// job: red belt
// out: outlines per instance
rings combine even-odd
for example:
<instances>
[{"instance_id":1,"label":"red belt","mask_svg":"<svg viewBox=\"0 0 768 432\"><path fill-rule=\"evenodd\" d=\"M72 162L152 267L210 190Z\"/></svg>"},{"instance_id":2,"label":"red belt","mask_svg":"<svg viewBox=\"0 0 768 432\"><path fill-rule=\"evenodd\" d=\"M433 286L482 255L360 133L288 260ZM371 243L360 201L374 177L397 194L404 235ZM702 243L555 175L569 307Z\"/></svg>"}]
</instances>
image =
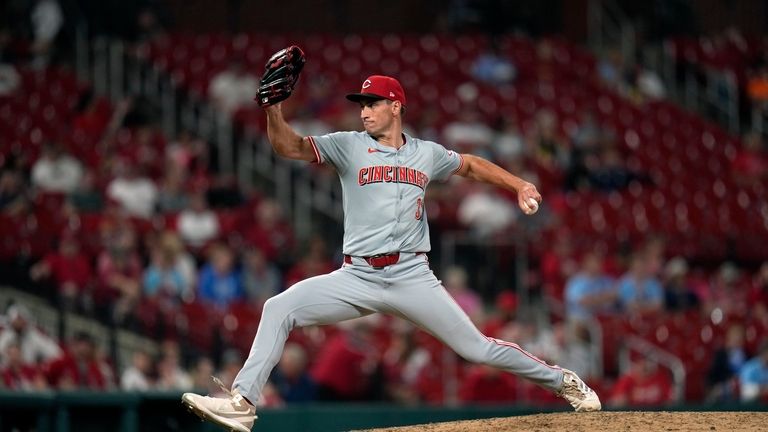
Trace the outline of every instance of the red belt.
<instances>
[{"instance_id":1,"label":"red belt","mask_svg":"<svg viewBox=\"0 0 768 432\"><path fill-rule=\"evenodd\" d=\"M395 253L387 254L383 254L367 257L357 257L364 260L372 267L377 269L396 264L399 260L401 253L397 252ZM344 262L348 264L352 264L352 256L344 255ZM419 252L415 254L420 256L424 252Z\"/></svg>"}]
</instances>

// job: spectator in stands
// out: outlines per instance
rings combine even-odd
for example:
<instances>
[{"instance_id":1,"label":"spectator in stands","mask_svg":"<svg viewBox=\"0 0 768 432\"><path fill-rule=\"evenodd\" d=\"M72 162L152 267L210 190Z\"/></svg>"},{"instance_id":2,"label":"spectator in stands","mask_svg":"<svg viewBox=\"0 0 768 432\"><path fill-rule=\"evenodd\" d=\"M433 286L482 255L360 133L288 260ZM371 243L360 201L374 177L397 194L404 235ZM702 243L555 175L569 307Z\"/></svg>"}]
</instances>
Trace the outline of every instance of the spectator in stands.
<instances>
[{"instance_id":1,"label":"spectator in stands","mask_svg":"<svg viewBox=\"0 0 768 432\"><path fill-rule=\"evenodd\" d=\"M106 192L109 198L118 202L125 211L131 216L142 218L150 218L154 213L158 195L157 187L153 181L142 173L137 165L131 163L123 162L115 165L116 177L108 184Z\"/></svg>"},{"instance_id":2,"label":"spectator in stands","mask_svg":"<svg viewBox=\"0 0 768 432\"><path fill-rule=\"evenodd\" d=\"M414 404L418 402L418 396L416 392L416 382L422 369L430 365L431 355L425 347L418 345L415 328L412 324L404 320L396 320L392 326L392 337L390 343L382 357L382 367L385 380L386 392L389 399L399 403L408 404Z\"/></svg>"},{"instance_id":3,"label":"spectator in stands","mask_svg":"<svg viewBox=\"0 0 768 432\"><path fill-rule=\"evenodd\" d=\"M2 352L2 361L0 364L0 374L4 387L13 391L42 391L48 389L48 385L42 370L37 364L23 362L21 347L17 340L14 340L8 344Z\"/></svg>"},{"instance_id":4,"label":"spectator in stands","mask_svg":"<svg viewBox=\"0 0 768 432\"><path fill-rule=\"evenodd\" d=\"M648 358L641 356L633 361L628 372L620 376L614 387L609 403L614 407L657 407L667 405L673 402L673 386L669 374Z\"/></svg>"},{"instance_id":5,"label":"spectator in stands","mask_svg":"<svg viewBox=\"0 0 768 432\"><path fill-rule=\"evenodd\" d=\"M698 296L687 281L688 267L686 260L678 256L670 260L666 265L664 271L664 281L663 283L665 298L664 304L667 311L672 312L686 311L692 309L698 308L700 303Z\"/></svg>"},{"instance_id":6,"label":"spectator in stands","mask_svg":"<svg viewBox=\"0 0 768 432\"><path fill-rule=\"evenodd\" d=\"M77 186L68 196L68 202L78 213L95 213L101 211L104 206L104 198L96 185L96 180L95 175L92 169L85 169L81 178Z\"/></svg>"},{"instance_id":7,"label":"spectator in stands","mask_svg":"<svg viewBox=\"0 0 768 432\"><path fill-rule=\"evenodd\" d=\"M0 57L0 100L13 95L18 91L20 84L21 78L14 65L10 63L5 63ZM0 31L0 38L5 37Z\"/></svg>"},{"instance_id":8,"label":"spectator in stands","mask_svg":"<svg viewBox=\"0 0 768 432\"><path fill-rule=\"evenodd\" d=\"M461 386L459 390L459 396L462 403L469 404L500 404L513 402L518 399L517 391L518 385L517 380L514 375L489 366L481 365L473 365L467 374L461 381Z\"/></svg>"},{"instance_id":9,"label":"spectator in stands","mask_svg":"<svg viewBox=\"0 0 768 432\"><path fill-rule=\"evenodd\" d=\"M152 358L148 352L142 349L138 349L133 353L131 365L123 371L120 381L120 389L127 391L147 391L154 388L154 382L152 378L152 369L153 365Z\"/></svg>"},{"instance_id":10,"label":"spectator in stands","mask_svg":"<svg viewBox=\"0 0 768 432\"><path fill-rule=\"evenodd\" d=\"M32 63L34 67L41 68L50 63L55 53L55 40L64 23L64 15L58 1L54 0L37 0L31 9L30 18L32 24L33 38L30 50L33 56Z\"/></svg>"},{"instance_id":11,"label":"spectator in stands","mask_svg":"<svg viewBox=\"0 0 768 432\"><path fill-rule=\"evenodd\" d=\"M73 134L81 134L92 142L96 142L103 137L110 123L112 111L108 102L105 98L100 97L96 97L92 90L87 90L81 95L76 108L77 113L72 122L73 130Z\"/></svg>"},{"instance_id":12,"label":"spectator in stands","mask_svg":"<svg viewBox=\"0 0 768 432\"><path fill-rule=\"evenodd\" d=\"M222 112L229 115L233 114L240 108L253 103L253 99L258 89L258 81L256 77L247 71L243 63L240 59L235 58L229 61L228 67L214 76L211 81L208 90L208 94L216 108Z\"/></svg>"},{"instance_id":13,"label":"spectator in stands","mask_svg":"<svg viewBox=\"0 0 768 432\"><path fill-rule=\"evenodd\" d=\"M92 285L94 273L89 257L81 251L80 242L76 233L67 230L60 237L58 250L48 254L39 262L30 268L30 278L35 281L50 279L55 286L58 296L59 304L67 310L90 310Z\"/></svg>"},{"instance_id":14,"label":"spectator in stands","mask_svg":"<svg viewBox=\"0 0 768 432\"><path fill-rule=\"evenodd\" d=\"M208 208L207 200L203 191L193 194L190 198L190 206L178 215L177 229L181 237L187 245L194 249L200 249L218 237L220 230L219 221L215 212Z\"/></svg>"},{"instance_id":15,"label":"spectator in stands","mask_svg":"<svg viewBox=\"0 0 768 432\"><path fill-rule=\"evenodd\" d=\"M57 144L51 143L47 143L43 148L41 156L37 160L32 167L31 174L32 184L44 192L65 193L69 193L75 190L79 184L83 174L83 169L81 163L76 159L68 154Z\"/></svg>"},{"instance_id":16,"label":"spectator in stands","mask_svg":"<svg viewBox=\"0 0 768 432\"><path fill-rule=\"evenodd\" d=\"M303 136L318 135L323 135L334 131L334 127L330 124L326 122L321 118L314 115L310 107L303 107L298 109L294 118L290 122L291 127Z\"/></svg>"},{"instance_id":17,"label":"spectator in stands","mask_svg":"<svg viewBox=\"0 0 768 432\"><path fill-rule=\"evenodd\" d=\"M731 163L731 172L734 176L736 181L742 186L751 187L754 183L768 179L768 157L760 134L756 132L749 132L743 136L742 143Z\"/></svg>"},{"instance_id":18,"label":"spectator in stands","mask_svg":"<svg viewBox=\"0 0 768 432\"><path fill-rule=\"evenodd\" d=\"M561 358L557 359L557 363L562 364L567 364L572 371L587 379L601 379L600 373L602 372L598 367L599 361L596 356L601 356L602 352L597 352L593 351L592 336L590 333L591 327L583 325L571 325L571 323L561 323L553 323L553 332L556 344L560 347L561 354Z\"/></svg>"},{"instance_id":19,"label":"spectator in stands","mask_svg":"<svg viewBox=\"0 0 768 432\"><path fill-rule=\"evenodd\" d=\"M597 314L613 312L616 304L617 294L614 282L603 270L603 254L592 250L583 256L580 270L567 281L565 289L565 296L566 316L571 322L582 323L594 318Z\"/></svg>"},{"instance_id":20,"label":"spectator in stands","mask_svg":"<svg viewBox=\"0 0 768 432\"><path fill-rule=\"evenodd\" d=\"M647 313L653 313L661 311L663 307L664 295L663 289L660 282L655 275L654 270L654 260L649 257L647 253L634 253L630 260L629 270L622 276L618 282L618 292L620 305L623 311L642 314Z\"/></svg>"},{"instance_id":21,"label":"spectator in stands","mask_svg":"<svg viewBox=\"0 0 768 432\"><path fill-rule=\"evenodd\" d=\"M249 246L256 247L263 251L268 261L281 263L289 252L293 250L294 244L294 239L293 232L290 226L283 218L282 213L282 209L276 201L267 199L255 208L255 221L245 233L245 237Z\"/></svg>"},{"instance_id":22,"label":"spectator in stands","mask_svg":"<svg viewBox=\"0 0 768 432\"><path fill-rule=\"evenodd\" d=\"M328 273L334 271L337 266L329 259L325 242L319 235L315 235L309 240L304 257L287 272L285 278L285 286L291 286L300 281L310 277Z\"/></svg>"},{"instance_id":23,"label":"spectator in stands","mask_svg":"<svg viewBox=\"0 0 768 432\"><path fill-rule=\"evenodd\" d=\"M550 176L558 178L562 171L566 169L570 162L570 149L568 143L558 130L558 119L556 114L552 111L548 109L543 109L537 112L533 126L530 130L527 137L528 145L532 150L533 156L538 166Z\"/></svg>"},{"instance_id":24,"label":"spectator in stands","mask_svg":"<svg viewBox=\"0 0 768 432\"><path fill-rule=\"evenodd\" d=\"M705 302L705 310L708 312L718 309L726 316L734 315L739 316L743 316L748 312L747 295L747 290L741 282L741 273L734 263L730 262L724 262L710 280L708 296Z\"/></svg>"},{"instance_id":25,"label":"spectator in stands","mask_svg":"<svg viewBox=\"0 0 768 432\"><path fill-rule=\"evenodd\" d=\"M606 192L616 191L626 188L632 180L640 177L628 168L621 152L616 147L607 147L603 148L596 160L594 165L588 165L590 185L594 188Z\"/></svg>"},{"instance_id":26,"label":"spectator in stands","mask_svg":"<svg viewBox=\"0 0 768 432\"><path fill-rule=\"evenodd\" d=\"M187 283L184 276L176 265L174 252L163 247L159 242L151 248L150 255L150 264L145 270L143 276L143 293L145 297L153 299L163 304L172 305L178 304L184 298L191 298L191 285Z\"/></svg>"},{"instance_id":27,"label":"spectator in stands","mask_svg":"<svg viewBox=\"0 0 768 432\"><path fill-rule=\"evenodd\" d=\"M521 158L524 154L524 144L522 135L519 130L517 125L513 119L505 116L500 116L496 121L494 138L492 142L492 150L494 159L503 165L507 165Z\"/></svg>"},{"instance_id":28,"label":"spectator in stands","mask_svg":"<svg viewBox=\"0 0 768 432\"><path fill-rule=\"evenodd\" d=\"M284 349L279 363L270 376L270 380L282 400L287 403L305 403L314 400L316 390L316 386L309 374L307 368L308 363L307 354L304 348L297 344L291 343L287 343Z\"/></svg>"},{"instance_id":29,"label":"spectator in stands","mask_svg":"<svg viewBox=\"0 0 768 432\"><path fill-rule=\"evenodd\" d=\"M157 378L156 387L158 390L171 391L176 391L189 390L193 388L193 383L192 379L180 365L180 359L178 354L165 353L160 359L157 364Z\"/></svg>"},{"instance_id":30,"label":"spectator in stands","mask_svg":"<svg viewBox=\"0 0 768 432\"><path fill-rule=\"evenodd\" d=\"M627 74L627 86L624 95L637 104L641 104L650 101L655 101L664 98L666 93L663 82L656 72L641 65L636 65L634 69Z\"/></svg>"},{"instance_id":31,"label":"spectator in stands","mask_svg":"<svg viewBox=\"0 0 768 432\"><path fill-rule=\"evenodd\" d=\"M212 360L208 357L199 357L195 362L191 371L192 387L199 390L203 393L210 394L214 394L220 391L219 387L212 381L211 377L215 375L215 368Z\"/></svg>"},{"instance_id":32,"label":"spectator in stands","mask_svg":"<svg viewBox=\"0 0 768 432\"><path fill-rule=\"evenodd\" d=\"M113 387L111 368L99 355L95 341L91 335L83 332L76 333L69 345L65 355L51 363L48 369L49 380L58 390L94 390L101 391L108 390Z\"/></svg>"},{"instance_id":33,"label":"spectator in stands","mask_svg":"<svg viewBox=\"0 0 768 432\"><path fill-rule=\"evenodd\" d=\"M483 306L482 301L479 295L469 287L467 273L462 267L454 266L445 270L445 274L442 280L445 288L461 308L476 324L481 322L483 318Z\"/></svg>"},{"instance_id":34,"label":"spectator in stands","mask_svg":"<svg viewBox=\"0 0 768 432\"><path fill-rule=\"evenodd\" d=\"M570 190L578 189L589 184L590 172L594 171L599 163L599 154L607 135L597 122L595 112L591 110L586 110L582 113L578 124L572 133L570 137L572 144L572 153L565 181L565 187Z\"/></svg>"},{"instance_id":35,"label":"spectator in stands","mask_svg":"<svg viewBox=\"0 0 768 432\"><path fill-rule=\"evenodd\" d=\"M492 41L489 45L488 49L478 55L474 61L471 68L471 74L476 80L481 81L496 87L512 83L516 77L517 71L514 64L511 59L503 55L496 41Z\"/></svg>"},{"instance_id":36,"label":"spectator in stands","mask_svg":"<svg viewBox=\"0 0 768 432\"><path fill-rule=\"evenodd\" d=\"M494 310L486 320L483 329L483 334L492 337L501 338L500 333L506 325L515 321L517 317L518 299L517 295L514 291L508 290L502 290L496 297Z\"/></svg>"},{"instance_id":37,"label":"spectator in stands","mask_svg":"<svg viewBox=\"0 0 768 432\"><path fill-rule=\"evenodd\" d=\"M765 261L754 276L751 287L748 294L748 303L750 306L750 311L751 315L764 323L768 323L768 261Z\"/></svg>"},{"instance_id":38,"label":"spectator in stands","mask_svg":"<svg viewBox=\"0 0 768 432\"><path fill-rule=\"evenodd\" d=\"M724 345L715 351L712 362L708 371L707 381L710 388L707 398L710 401L716 401L720 402L735 401L737 398L738 373L746 363L748 359L745 343L745 331L743 325L739 324L733 324L728 327Z\"/></svg>"},{"instance_id":39,"label":"spectator in stands","mask_svg":"<svg viewBox=\"0 0 768 432\"><path fill-rule=\"evenodd\" d=\"M200 269L198 280L198 298L203 301L219 307L222 309L226 309L230 303L243 298L244 294L241 277L234 265L234 258L231 249L225 244L218 243L211 246L208 253L209 258L207 263Z\"/></svg>"},{"instance_id":40,"label":"spectator in stands","mask_svg":"<svg viewBox=\"0 0 768 432\"><path fill-rule=\"evenodd\" d=\"M486 153L490 152L490 146L495 136L494 131L481 117L479 110L469 107L465 107L459 114L456 120L447 124L443 130L443 139L447 147L456 151L463 152Z\"/></svg>"},{"instance_id":41,"label":"spectator in stands","mask_svg":"<svg viewBox=\"0 0 768 432\"><path fill-rule=\"evenodd\" d=\"M178 166L169 163L160 182L158 194L157 206L159 213L178 213L189 207L189 197L185 189L185 177L184 168Z\"/></svg>"},{"instance_id":42,"label":"spectator in stands","mask_svg":"<svg viewBox=\"0 0 768 432\"><path fill-rule=\"evenodd\" d=\"M768 341L763 341L758 350L757 355L743 365L739 372L739 379L741 402L750 402L765 401L768 397Z\"/></svg>"},{"instance_id":43,"label":"spectator in stands","mask_svg":"<svg viewBox=\"0 0 768 432\"><path fill-rule=\"evenodd\" d=\"M275 265L266 260L264 253L259 248L249 248L244 252L242 276L244 289L247 296L254 304L262 305L269 298L279 293L282 289L282 278L279 270Z\"/></svg>"},{"instance_id":44,"label":"spectator in stands","mask_svg":"<svg viewBox=\"0 0 768 432\"><path fill-rule=\"evenodd\" d=\"M23 201L27 200L27 193L24 180L20 171L14 168L4 168L0 174L0 210L6 212L18 206Z\"/></svg>"},{"instance_id":45,"label":"spectator in stands","mask_svg":"<svg viewBox=\"0 0 768 432\"><path fill-rule=\"evenodd\" d=\"M20 304L16 304L9 307L6 314L8 326L0 330L0 353L5 353L9 345L18 344L20 348L22 361L26 364L35 364L52 361L62 355L62 351L57 342L52 338L37 328L32 321L32 316L26 307Z\"/></svg>"},{"instance_id":46,"label":"spectator in stands","mask_svg":"<svg viewBox=\"0 0 768 432\"><path fill-rule=\"evenodd\" d=\"M167 230L160 234L158 241L158 245L161 250L171 258L174 271L179 273L182 278L184 287L183 292L188 295L194 289L198 270L193 256L186 250L183 242L177 233Z\"/></svg>"},{"instance_id":47,"label":"spectator in stands","mask_svg":"<svg viewBox=\"0 0 768 432\"><path fill-rule=\"evenodd\" d=\"M477 238L487 239L499 234L513 225L517 218L517 213L514 205L511 201L506 199L495 189L487 185L479 184L465 185L467 191L461 199L457 212L458 220L468 228Z\"/></svg>"},{"instance_id":48,"label":"spectator in stands","mask_svg":"<svg viewBox=\"0 0 768 432\"><path fill-rule=\"evenodd\" d=\"M176 140L172 141L166 148L166 161L171 164L181 169L182 173L188 175L206 171L208 168L208 147L205 141L201 139L187 129L183 129L177 136Z\"/></svg>"},{"instance_id":49,"label":"spectator in stands","mask_svg":"<svg viewBox=\"0 0 768 432\"><path fill-rule=\"evenodd\" d=\"M100 253L97 259L97 277L96 288L94 292L94 302L98 312L104 318L117 323L126 323L131 318L141 293L142 264L136 249L136 234L131 228L126 226L118 229L106 239L105 247Z\"/></svg>"},{"instance_id":50,"label":"spectator in stands","mask_svg":"<svg viewBox=\"0 0 768 432\"><path fill-rule=\"evenodd\" d=\"M561 68L556 61L555 54L555 48L551 40L546 38L540 38L536 43L536 48L535 71L536 77L546 85L549 82L553 81L558 74Z\"/></svg>"},{"instance_id":51,"label":"spectator in stands","mask_svg":"<svg viewBox=\"0 0 768 432\"><path fill-rule=\"evenodd\" d=\"M348 321L342 324L342 331L326 342L318 354L314 365L311 371L311 376L317 384L317 395L319 401L351 401L364 399L369 392L371 384L371 379L378 361L376 351L373 346L373 328L378 317L374 314L366 317Z\"/></svg>"},{"instance_id":52,"label":"spectator in stands","mask_svg":"<svg viewBox=\"0 0 768 432\"><path fill-rule=\"evenodd\" d=\"M620 92L622 92L625 87L625 69L623 56L619 50L615 48L611 48L607 53L599 58L597 68L598 78L603 85L610 89Z\"/></svg>"}]
</instances>

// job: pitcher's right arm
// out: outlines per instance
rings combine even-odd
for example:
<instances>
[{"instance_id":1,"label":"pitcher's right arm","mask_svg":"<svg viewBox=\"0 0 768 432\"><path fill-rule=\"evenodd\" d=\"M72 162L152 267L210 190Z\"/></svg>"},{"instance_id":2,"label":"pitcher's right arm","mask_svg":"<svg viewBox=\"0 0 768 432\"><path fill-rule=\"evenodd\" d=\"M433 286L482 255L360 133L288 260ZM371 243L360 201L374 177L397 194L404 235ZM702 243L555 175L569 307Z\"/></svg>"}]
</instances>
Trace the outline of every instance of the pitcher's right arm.
<instances>
[{"instance_id":1,"label":"pitcher's right arm","mask_svg":"<svg viewBox=\"0 0 768 432\"><path fill-rule=\"evenodd\" d=\"M317 154L311 143L309 138L298 135L285 120L283 116L280 103L264 108L267 115L267 136L273 148L278 155L290 159L319 162Z\"/></svg>"}]
</instances>

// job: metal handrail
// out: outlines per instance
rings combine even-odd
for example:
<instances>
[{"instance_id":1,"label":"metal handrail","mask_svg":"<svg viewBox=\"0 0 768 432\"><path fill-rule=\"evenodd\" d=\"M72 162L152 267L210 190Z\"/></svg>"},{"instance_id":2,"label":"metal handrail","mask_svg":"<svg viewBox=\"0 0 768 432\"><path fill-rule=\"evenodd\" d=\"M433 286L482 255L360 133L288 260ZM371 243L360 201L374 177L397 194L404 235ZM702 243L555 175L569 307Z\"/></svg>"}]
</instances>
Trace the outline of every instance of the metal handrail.
<instances>
[{"instance_id":1,"label":"metal handrail","mask_svg":"<svg viewBox=\"0 0 768 432\"><path fill-rule=\"evenodd\" d=\"M620 355L620 367L622 371L626 371L629 367L630 362L629 358L630 350L638 352L652 361L665 367L672 373L673 381L673 396L674 402L678 403L683 401L686 382L686 370L685 365L679 357L637 336L625 336L624 343Z\"/></svg>"}]
</instances>

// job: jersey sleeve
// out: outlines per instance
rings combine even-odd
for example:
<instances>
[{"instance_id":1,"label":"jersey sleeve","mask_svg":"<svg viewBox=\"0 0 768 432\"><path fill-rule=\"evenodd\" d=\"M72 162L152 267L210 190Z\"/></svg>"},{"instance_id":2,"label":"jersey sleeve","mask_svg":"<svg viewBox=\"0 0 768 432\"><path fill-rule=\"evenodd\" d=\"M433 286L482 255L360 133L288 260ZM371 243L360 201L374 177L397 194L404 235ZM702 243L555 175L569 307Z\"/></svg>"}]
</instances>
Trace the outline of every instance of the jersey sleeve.
<instances>
[{"instance_id":1,"label":"jersey sleeve","mask_svg":"<svg viewBox=\"0 0 768 432\"><path fill-rule=\"evenodd\" d=\"M448 150L443 146L439 144L430 142L433 154L433 172L432 176L435 180L444 181L457 172L464 165L463 157L458 153L452 150Z\"/></svg>"},{"instance_id":2,"label":"jersey sleeve","mask_svg":"<svg viewBox=\"0 0 768 432\"><path fill-rule=\"evenodd\" d=\"M336 132L320 136L307 136L316 154L316 163L320 164L324 163L328 163L334 166L340 172L344 171L348 165L349 161L349 153L351 145L347 145L351 140L349 132Z\"/></svg>"}]
</instances>

